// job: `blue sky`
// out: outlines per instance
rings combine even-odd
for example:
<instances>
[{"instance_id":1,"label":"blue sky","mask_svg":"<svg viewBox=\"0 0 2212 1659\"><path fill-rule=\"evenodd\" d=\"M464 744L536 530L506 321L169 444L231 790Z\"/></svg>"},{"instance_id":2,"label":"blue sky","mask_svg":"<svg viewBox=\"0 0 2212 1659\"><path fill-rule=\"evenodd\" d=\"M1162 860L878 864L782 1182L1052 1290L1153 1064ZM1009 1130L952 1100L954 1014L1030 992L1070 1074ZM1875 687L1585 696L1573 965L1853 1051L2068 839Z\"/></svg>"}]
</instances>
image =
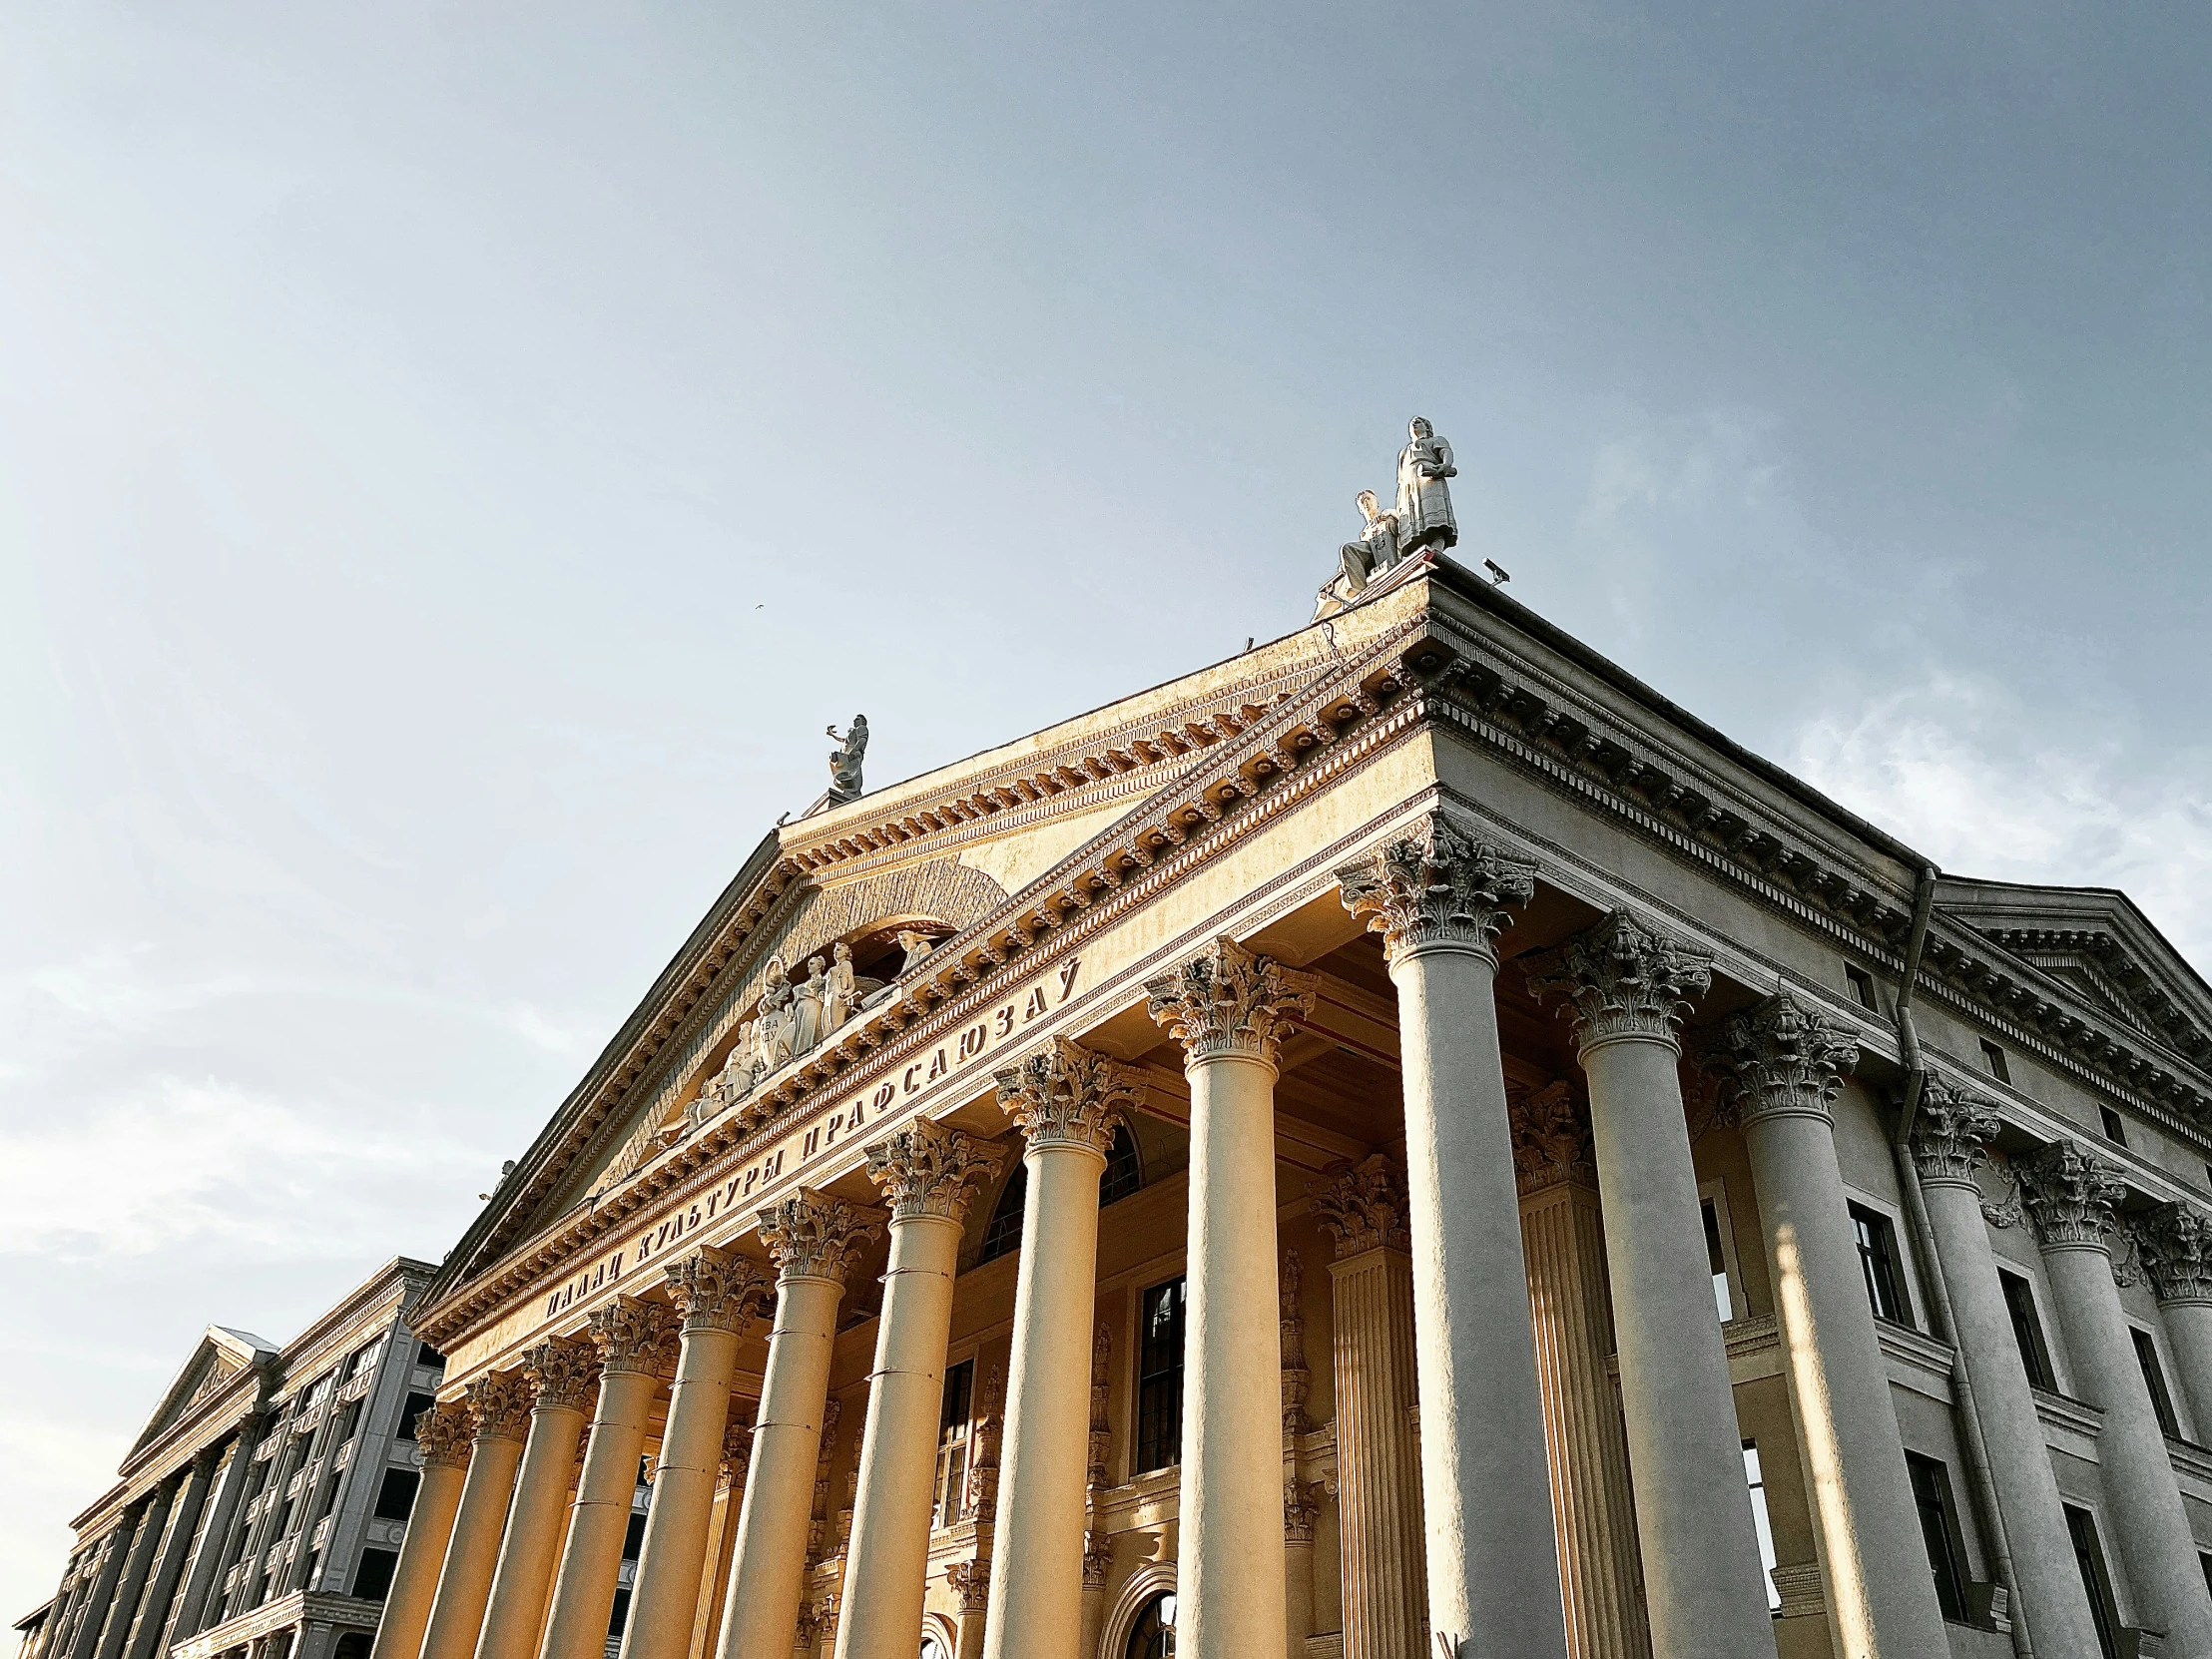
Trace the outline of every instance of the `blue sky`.
<instances>
[{"instance_id":1,"label":"blue sky","mask_svg":"<svg viewBox=\"0 0 2212 1659\"><path fill-rule=\"evenodd\" d=\"M1183 8L34 4L0 0L0 1243L14 1312L0 1346L0 1609L27 1611L58 1577L66 1533L208 1321L284 1338L390 1253L438 1257L769 824L823 787L826 724L867 712L880 785L1294 629L1416 412L1456 445L1463 556L1506 566L1515 596L1961 873L2124 885L2199 965L2212 964L2212 791L2202 644L2211 621L2212 22L2198 6L1752 5Z\"/></svg>"}]
</instances>

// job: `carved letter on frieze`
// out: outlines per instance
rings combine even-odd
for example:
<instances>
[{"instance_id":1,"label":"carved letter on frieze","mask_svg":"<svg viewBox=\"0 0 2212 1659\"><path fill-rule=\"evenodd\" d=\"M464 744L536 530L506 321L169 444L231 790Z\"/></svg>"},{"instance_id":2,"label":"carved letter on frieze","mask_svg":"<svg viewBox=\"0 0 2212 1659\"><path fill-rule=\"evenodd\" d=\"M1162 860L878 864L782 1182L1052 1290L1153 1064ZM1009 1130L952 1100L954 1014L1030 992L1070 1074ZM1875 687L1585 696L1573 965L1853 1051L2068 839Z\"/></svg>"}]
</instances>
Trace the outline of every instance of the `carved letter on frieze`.
<instances>
[{"instance_id":1,"label":"carved letter on frieze","mask_svg":"<svg viewBox=\"0 0 2212 1659\"><path fill-rule=\"evenodd\" d=\"M2186 1203L2168 1202L2151 1209L2136 1226L2139 1253L2161 1304L2212 1305L2212 1218Z\"/></svg>"},{"instance_id":2,"label":"carved letter on frieze","mask_svg":"<svg viewBox=\"0 0 2212 1659\"><path fill-rule=\"evenodd\" d=\"M1325 1182L1311 1189L1315 1216L1334 1239L1337 1258L1343 1260L1380 1247L1409 1253L1408 1204L1403 1179L1387 1156L1378 1153L1356 1164L1340 1165Z\"/></svg>"},{"instance_id":3,"label":"carved letter on frieze","mask_svg":"<svg viewBox=\"0 0 2212 1659\"><path fill-rule=\"evenodd\" d=\"M2047 1248L2108 1248L2108 1241L2119 1229L2117 1210L2127 1191L2113 1167L2070 1140L2060 1138L2016 1165L2021 1187L2021 1200L2040 1243Z\"/></svg>"},{"instance_id":4,"label":"carved letter on frieze","mask_svg":"<svg viewBox=\"0 0 2212 1659\"><path fill-rule=\"evenodd\" d=\"M963 1222L978 1186L996 1173L1004 1161L1004 1152L961 1131L929 1119L915 1119L867 1149L866 1175L890 1205L893 1221L929 1218Z\"/></svg>"},{"instance_id":5,"label":"carved letter on frieze","mask_svg":"<svg viewBox=\"0 0 2212 1659\"><path fill-rule=\"evenodd\" d=\"M1104 1158L1109 1153L1116 1124L1141 1100L1141 1072L1063 1038L1054 1038L1047 1046L994 1073L999 1106L1021 1127L1031 1147L1061 1146L1085 1148Z\"/></svg>"},{"instance_id":6,"label":"carved letter on frieze","mask_svg":"<svg viewBox=\"0 0 2212 1659\"><path fill-rule=\"evenodd\" d=\"M1614 910L1595 925L1529 960L1525 969L1529 990L1539 998L1558 993L1577 1018L1579 1043L1584 1049L1618 1038L1637 1038L1677 1045L1676 1019L1711 986L1712 958L1662 934L1625 910Z\"/></svg>"},{"instance_id":7,"label":"carved letter on frieze","mask_svg":"<svg viewBox=\"0 0 2212 1659\"><path fill-rule=\"evenodd\" d=\"M527 1349L522 1356L522 1372L534 1386L536 1404L551 1408L584 1409L596 1388L600 1368L595 1350L586 1342L550 1340Z\"/></svg>"},{"instance_id":8,"label":"carved letter on frieze","mask_svg":"<svg viewBox=\"0 0 2212 1659\"><path fill-rule=\"evenodd\" d=\"M1146 981L1150 1016L1184 1046L1188 1064L1227 1054L1258 1058L1273 1067L1283 1030L1313 1010L1317 976L1284 968L1274 960L1250 951L1226 935L1173 971Z\"/></svg>"},{"instance_id":9,"label":"carved letter on frieze","mask_svg":"<svg viewBox=\"0 0 2212 1659\"><path fill-rule=\"evenodd\" d=\"M444 1402L420 1413L415 1422L416 1455L421 1465L465 1468L470 1456L473 1418L461 1402Z\"/></svg>"},{"instance_id":10,"label":"carved letter on frieze","mask_svg":"<svg viewBox=\"0 0 2212 1659\"><path fill-rule=\"evenodd\" d=\"M1569 1181L1589 1189L1596 1186L1592 1149L1592 1134L1587 1112L1565 1080L1556 1080L1535 1091L1507 1093L1517 1190L1524 1197Z\"/></svg>"},{"instance_id":11,"label":"carved letter on frieze","mask_svg":"<svg viewBox=\"0 0 2212 1659\"><path fill-rule=\"evenodd\" d=\"M1434 946L1472 950L1494 958L1494 940L1511 919L1510 910L1526 903L1533 894L1535 864L1477 840L1434 811L1365 860L1337 871L1342 900L1353 915L1383 936L1386 955L1393 963L1407 953Z\"/></svg>"},{"instance_id":12,"label":"carved letter on frieze","mask_svg":"<svg viewBox=\"0 0 2212 1659\"><path fill-rule=\"evenodd\" d=\"M1769 1117L1810 1116L1833 1125L1833 1101L1859 1058L1856 1039L1846 1026L1825 1018L1785 988L1748 1011L1728 1017L1715 1039L1699 1055L1700 1066L1721 1080L1725 1097L1743 1123Z\"/></svg>"},{"instance_id":13,"label":"carved letter on frieze","mask_svg":"<svg viewBox=\"0 0 2212 1659\"><path fill-rule=\"evenodd\" d=\"M611 1304L591 1313L588 1334L598 1349L605 1373L666 1373L674 1361L678 1317L672 1307L620 1296Z\"/></svg>"},{"instance_id":14,"label":"carved letter on frieze","mask_svg":"<svg viewBox=\"0 0 2212 1659\"><path fill-rule=\"evenodd\" d=\"M522 1439L526 1434L534 1390L519 1371L481 1375L469 1382L466 1389L466 1406L474 1420L476 1437L480 1439Z\"/></svg>"},{"instance_id":15,"label":"carved letter on frieze","mask_svg":"<svg viewBox=\"0 0 2212 1659\"><path fill-rule=\"evenodd\" d=\"M1911 1138L1912 1150L1923 1181L1976 1188L1974 1173L1988 1161L1988 1144L2002 1129L2002 1121L1988 1104L1950 1086L1932 1078L1926 1083Z\"/></svg>"},{"instance_id":16,"label":"carved letter on frieze","mask_svg":"<svg viewBox=\"0 0 2212 1659\"><path fill-rule=\"evenodd\" d=\"M710 1246L703 1246L664 1268L664 1279L683 1321L683 1329L739 1332L764 1315L773 1297L773 1282L758 1264L735 1252Z\"/></svg>"},{"instance_id":17,"label":"carved letter on frieze","mask_svg":"<svg viewBox=\"0 0 2212 1659\"><path fill-rule=\"evenodd\" d=\"M804 1188L757 1214L760 1237L785 1278L827 1278L842 1284L863 1247L878 1231L880 1212Z\"/></svg>"}]
</instances>

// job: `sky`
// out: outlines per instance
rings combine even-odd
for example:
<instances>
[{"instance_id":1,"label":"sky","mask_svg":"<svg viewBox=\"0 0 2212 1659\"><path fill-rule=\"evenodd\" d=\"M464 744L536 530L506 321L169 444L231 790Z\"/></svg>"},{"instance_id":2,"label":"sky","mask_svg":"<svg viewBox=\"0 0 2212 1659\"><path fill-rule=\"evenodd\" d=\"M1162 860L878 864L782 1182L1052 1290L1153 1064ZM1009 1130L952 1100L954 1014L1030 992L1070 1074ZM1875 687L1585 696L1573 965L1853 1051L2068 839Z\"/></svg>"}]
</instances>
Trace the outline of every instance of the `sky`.
<instances>
[{"instance_id":1,"label":"sky","mask_svg":"<svg viewBox=\"0 0 2212 1659\"><path fill-rule=\"evenodd\" d=\"M1417 413L1455 446L1462 560L1507 568L1513 596L1959 874L2123 886L2200 969L2212 968L2212 761L2203 652L2212 612L2212 14L2198 6L1616 4L768 6L0 2L0 1610L12 1620L52 1591L70 1534L209 1322L284 1340L394 1253L438 1260L770 825L825 787L826 724L869 715L871 782L904 778L1298 628Z\"/></svg>"}]
</instances>

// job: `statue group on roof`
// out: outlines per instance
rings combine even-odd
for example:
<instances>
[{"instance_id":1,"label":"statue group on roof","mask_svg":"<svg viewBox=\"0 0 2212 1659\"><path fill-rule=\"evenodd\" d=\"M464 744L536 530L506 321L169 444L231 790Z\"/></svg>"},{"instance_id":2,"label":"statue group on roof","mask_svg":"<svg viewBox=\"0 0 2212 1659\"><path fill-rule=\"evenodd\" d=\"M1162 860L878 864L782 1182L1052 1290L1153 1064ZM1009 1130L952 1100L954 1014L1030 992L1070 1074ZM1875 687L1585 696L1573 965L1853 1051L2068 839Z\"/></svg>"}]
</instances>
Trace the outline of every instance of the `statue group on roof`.
<instances>
[{"instance_id":1,"label":"statue group on roof","mask_svg":"<svg viewBox=\"0 0 2212 1659\"><path fill-rule=\"evenodd\" d=\"M1427 419L1415 416L1409 423L1408 440L1398 456L1396 499L1385 512L1374 490L1362 490L1357 499L1365 523L1357 540L1344 544L1340 551L1340 571L1320 592L1315 620L1336 614L1359 600L1370 586L1413 557L1455 546L1457 535L1447 480L1457 475L1450 444L1436 434Z\"/></svg>"}]
</instances>

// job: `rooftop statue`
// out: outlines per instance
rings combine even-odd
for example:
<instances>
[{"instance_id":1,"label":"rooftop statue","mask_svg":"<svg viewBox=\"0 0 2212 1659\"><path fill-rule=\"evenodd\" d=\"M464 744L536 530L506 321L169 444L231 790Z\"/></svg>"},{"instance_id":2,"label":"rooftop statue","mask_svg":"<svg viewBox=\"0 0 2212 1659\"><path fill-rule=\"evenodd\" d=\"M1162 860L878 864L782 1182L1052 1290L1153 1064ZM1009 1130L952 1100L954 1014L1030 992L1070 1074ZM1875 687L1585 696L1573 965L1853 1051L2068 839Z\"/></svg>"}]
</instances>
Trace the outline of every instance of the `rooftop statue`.
<instances>
[{"instance_id":1,"label":"rooftop statue","mask_svg":"<svg viewBox=\"0 0 2212 1659\"><path fill-rule=\"evenodd\" d=\"M868 741L868 727L864 715L856 715L847 731L840 736L833 725L827 728L827 735L839 740L839 747L829 757L831 776L830 801L841 804L858 798L862 793L862 763Z\"/></svg>"},{"instance_id":2,"label":"rooftop statue","mask_svg":"<svg viewBox=\"0 0 2212 1659\"><path fill-rule=\"evenodd\" d=\"M1340 547L1341 572L1322 588L1318 599L1316 621L1338 613L1359 600L1368 587L1414 555L1455 545L1457 534L1446 480L1457 475L1449 443L1435 435L1428 420L1415 416L1409 424L1409 440L1398 456L1396 501L1392 509L1384 511L1373 490L1362 490L1357 499L1365 521L1359 538Z\"/></svg>"}]
</instances>

